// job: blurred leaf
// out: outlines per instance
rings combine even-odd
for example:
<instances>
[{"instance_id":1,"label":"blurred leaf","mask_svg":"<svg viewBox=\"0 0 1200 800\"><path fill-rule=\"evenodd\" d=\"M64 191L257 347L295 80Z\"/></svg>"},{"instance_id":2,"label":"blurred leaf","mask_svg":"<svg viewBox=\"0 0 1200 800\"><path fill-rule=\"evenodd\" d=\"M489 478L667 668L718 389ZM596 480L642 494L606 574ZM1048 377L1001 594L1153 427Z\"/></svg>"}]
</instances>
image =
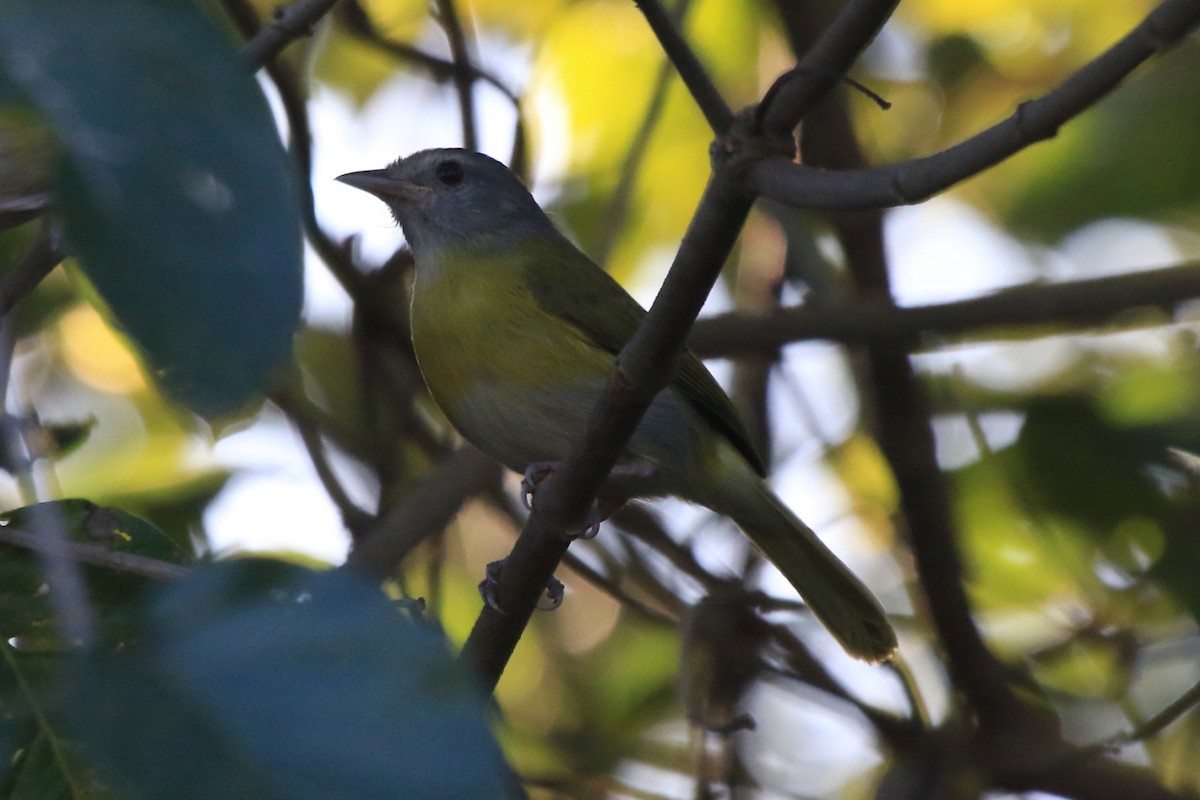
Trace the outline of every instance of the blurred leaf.
<instances>
[{"instance_id":1,"label":"blurred leaf","mask_svg":"<svg viewBox=\"0 0 1200 800\"><path fill-rule=\"evenodd\" d=\"M1167 442L1116 426L1099 415L1091 402L1081 397L1043 401L1029 409L1015 451L1020 459L1020 476L1038 509L1075 521L1095 541L1104 541L1123 522L1132 517L1164 519L1170 508L1169 500L1147 474L1147 465L1165 460Z\"/></svg>"},{"instance_id":2,"label":"blurred leaf","mask_svg":"<svg viewBox=\"0 0 1200 800\"><path fill-rule=\"evenodd\" d=\"M1164 426L1120 426L1109 420L1089 397L1068 397L1041 399L1027 408L1025 424L1015 445L956 474L964 493L964 527L982 534L974 538L981 571L991 574L989 591L1009 593L1022 584L1046 597L1063 592L1067 580L1094 600L1103 580L1112 603L1112 592L1150 576L1200 619L1200 586L1193 577L1200 571L1200 541L1194 533L1200 518L1200 483L1187 477L1169 458L1168 448L1188 441ZM1110 609L1123 622L1130 616L1149 623L1152 598L1134 594L1124 600L1131 610ZM994 571L1003 562L1012 568L1004 578ZM985 497L1002 505L979 504Z\"/></svg>"},{"instance_id":3,"label":"blurred leaf","mask_svg":"<svg viewBox=\"0 0 1200 800\"><path fill-rule=\"evenodd\" d=\"M1022 483L1011 477L1018 468L1014 454L1006 450L954 472L957 515L964 538L963 545L969 560L974 600L981 610L991 613L1026 614L1032 609L1041 610L1050 597L1069 597L1077 595L1076 569L1090 569L1089 561L1079 555L1082 546L1066 547L1067 543L1075 543L1072 529L1052 528L1050 521L1036 517L1022 494Z\"/></svg>"},{"instance_id":4,"label":"blurred leaf","mask_svg":"<svg viewBox=\"0 0 1200 800\"><path fill-rule=\"evenodd\" d=\"M40 559L32 551L0 544L0 650L0 720L8 720L12 728L3 763L11 765L7 774L0 770L0 798L95 798L108 797L75 753L75 747L60 731L60 682L68 669L71 652L57 636L55 618ZM0 518L5 526L38 534L45 521L60 526L70 542L101 544L111 551L133 553L179 564L194 563L193 556L145 521L117 509L102 508L86 500L74 499L43 503L6 512ZM112 647L129 645L132 634L128 621L133 608L142 596L149 579L88 564L83 568L91 604Z\"/></svg>"},{"instance_id":5,"label":"blurred leaf","mask_svg":"<svg viewBox=\"0 0 1200 800\"><path fill-rule=\"evenodd\" d=\"M1038 659L1036 674L1038 682L1049 690L1077 697L1105 698L1125 691L1129 670L1121 661L1120 643L1091 639L1070 642L1055 651L1050 657Z\"/></svg>"},{"instance_id":6,"label":"blurred leaf","mask_svg":"<svg viewBox=\"0 0 1200 800\"><path fill-rule=\"evenodd\" d=\"M1099 6L1077 0L1045 0L1032 4L1024 0L987 0L975 3L959 3L952 0L926 0L926 2L901 5L899 16L937 34L960 33L970 35L995 58L1004 58L1008 69L1024 68L1032 72L1047 70L1047 62L1063 59L1063 50L1078 60L1090 56L1132 27L1154 4L1148 0L1136 0ZM1065 29L1071 32L1069 39L1063 36Z\"/></svg>"},{"instance_id":7,"label":"blurred leaf","mask_svg":"<svg viewBox=\"0 0 1200 800\"><path fill-rule=\"evenodd\" d=\"M232 48L200 10L185 0L118 0L102 4L49 0L10 0L0 35L0 67L44 116L63 149L55 196L72 248L119 323L139 345L157 379L174 396L202 415L217 415L235 410L264 388L272 371L288 357L301 301L299 215L289 169L264 97Z\"/></svg>"},{"instance_id":8,"label":"blurred leaf","mask_svg":"<svg viewBox=\"0 0 1200 800\"><path fill-rule=\"evenodd\" d=\"M508 774L483 718L484 699L451 657L440 634L403 616L377 589L342 571L315 573L276 562L244 561L211 567L162 593L143 615L145 639L132 649L93 656L80 672L73 718L87 749L128 798L195 798L238 797L336 800L367 797L496 798L507 796Z\"/></svg>"},{"instance_id":9,"label":"blurred leaf","mask_svg":"<svg viewBox=\"0 0 1200 800\"><path fill-rule=\"evenodd\" d=\"M362 105L395 74L396 61L380 49L359 40L340 29L334 29L333 33L323 41L314 64L316 76L325 83L348 94L355 103Z\"/></svg>"},{"instance_id":10,"label":"blurred leaf","mask_svg":"<svg viewBox=\"0 0 1200 800\"><path fill-rule=\"evenodd\" d=\"M110 797L81 760L58 726L47 716L44 704L53 700L52 687L61 666L59 657L21 650L0 640L0 800L98 800ZM54 672L46 671L46 662L53 662Z\"/></svg>"},{"instance_id":11,"label":"blurred leaf","mask_svg":"<svg viewBox=\"0 0 1200 800\"><path fill-rule=\"evenodd\" d=\"M1100 388L1097 399L1101 412L1119 424L1127 426L1163 423L1183 418L1200 406L1200 381L1194 357L1185 359L1167 359L1151 364L1137 363L1116 372Z\"/></svg>"},{"instance_id":12,"label":"blurred leaf","mask_svg":"<svg viewBox=\"0 0 1200 800\"><path fill-rule=\"evenodd\" d=\"M1063 128L1054 142L1033 148L1017 161L1026 167L1023 183L1008 203L1006 217L1019 231L1044 239L1053 239L1098 218L1116 216L1151 217L1200 207L1196 186L1200 185L1200 160L1195 157L1195 131L1200 128L1200 104L1183 102L1200 78L1200 43L1185 39L1153 69L1139 74L1083 116Z\"/></svg>"},{"instance_id":13,"label":"blurred leaf","mask_svg":"<svg viewBox=\"0 0 1200 800\"><path fill-rule=\"evenodd\" d=\"M0 451L0 468L10 473L19 472L31 460L60 458L83 444L96 423L94 419L78 422L44 423L35 417L0 414L0 421L7 435L20 437L26 452L14 458L14 454Z\"/></svg>"},{"instance_id":14,"label":"blurred leaf","mask_svg":"<svg viewBox=\"0 0 1200 800\"><path fill-rule=\"evenodd\" d=\"M346 333L305 326L298 334L296 340L296 357L303 373L303 389L307 398L328 414L328 427L338 426L339 430L332 437L344 446L355 439L361 439L366 433L367 420L363 420L364 408L362 366L354 348L356 343Z\"/></svg>"}]
</instances>

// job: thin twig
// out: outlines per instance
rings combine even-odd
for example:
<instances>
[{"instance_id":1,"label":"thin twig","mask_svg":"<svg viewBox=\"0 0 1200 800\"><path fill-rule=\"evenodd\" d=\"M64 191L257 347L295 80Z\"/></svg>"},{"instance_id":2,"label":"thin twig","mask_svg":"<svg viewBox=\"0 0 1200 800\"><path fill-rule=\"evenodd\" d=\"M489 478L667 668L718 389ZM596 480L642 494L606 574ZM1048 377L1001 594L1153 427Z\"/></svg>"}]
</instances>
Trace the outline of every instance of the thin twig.
<instances>
[{"instance_id":1,"label":"thin twig","mask_svg":"<svg viewBox=\"0 0 1200 800\"><path fill-rule=\"evenodd\" d=\"M621 604L623 610L627 610L640 619L673 628L680 624L678 619L652 607L629 593L619 581L595 569L573 553L568 551L564 556L563 565L578 574L599 590Z\"/></svg>"},{"instance_id":2,"label":"thin twig","mask_svg":"<svg viewBox=\"0 0 1200 800\"><path fill-rule=\"evenodd\" d=\"M665 559L675 570L691 579L706 592L710 592L721 586L723 581L704 568L699 562L692 548L671 536L656 517L643 507L631 504L624 507L613 516L612 521L631 540ZM625 551L630 559L637 559L645 563L638 550L626 546ZM648 566L641 568L647 572L651 571Z\"/></svg>"},{"instance_id":3,"label":"thin twig","mask_svg":"<svg viewBox=\"0 0 1200 800\"><path fill-rule=\"evenodd\" d=\"M811 47L807 49L795 69L791 71L792 79L777 85L764 99L760 113L760 126L769 134L790 135L808 111L832 89L891 16L899 0L851 0L843 5L837 16ZM785 14L785 23L794 18ZM799 32L791 31L795 39Z\"/></svg>"},{"instance_id":4,"label":"thin twig","mask_svg":"<svg viewBox=\"0 0 1200 800\"><path fill-rule=\"evenodd\" d=\"M337 8L337 18L347 31L364 42L383 51L393 57L425 70L434 81L442 82L454 80L457 70L454 62L427 52L411 44L388 38L375 25L356 0L344 0ZM467 67L472 78L488 84L499 91L513 104L518 105L519 96L494 74L468 62Z\"/></svg>"},{"instance_id":5,"label":"thin twig","mask_svg":"<svg viewBox=\"0 0 1200 800\"><path fill-rule=\"evenodd\" d=\"M247 63L256 68L262 67L270 61L295 39L311 35L314 24L335 5L338 0L297 0L291 4L277 9L269 22L261 28L249 42L243 47L242 54Z\"/></svg>"},{"instance_id":6,"label":"thin twig","mask_svg":"<svg viewBox=\"0 0 1200 800\"><path fill-rule=\"evenodd\" d=\"M719 135L724 134L733 122L733 112L720 94L708 73L691 47L682 36L671 16L658 0L635 0L668 58L675 66L697 105L704 115L712 131Z\"/></svg>"},{"instance_id":7,"label":"thin twig","mask_svg":"<svg viewBox=\"0 0 1200 800\"><path fill-rule=\"evenodd\" d=\"M308 454L317 476L330 499L339 510L343 523L350 532L353 539L357 539L362 533L365 526L373 517L370 513L358 506L349 496L335 473L329 460L320 430L310 419L289 406L281 405L295 427ZM276 397L276 404L281 401Z\"/></svg>"},{"instance_id":8,"label":"thin twig","mask_svg":"<svg viewBox=\"0 0 1200 800\"><path fill-rule=\"evenodd\" d=\"M496 462L471 447L464 447L454 452L425 477L422 482L382 515L356 545L347 559L346 565L380 578L388 577L407 555L428 537L443 530L467 500L486 491L501 480L502 469Z\"/></svg>"},{"instance_id":9,"label":"thin twig","mask_svg":"<svg viewBox=\"0 0 1200 800\"><path fill-rule=\"evenodd\" d=\"M852 706L867 719L886 742L894 744L911 740L914 736L925 735L926 731L919 720L902 719L868 704L850 692L833 675L819 659L815 658L807 646L790 627L772 623L770 629L774 642L782 649L787 669L782 675L805 684Z\"/></svg>"},{"instance_id":10,"label":"thin twig","mask_svg":"<svg viewBox=\"0 0 1200 800\"><path fill-rule=\"evenodd\" d=\"M179 579L191 573L191 568L137 554L111 550L102 545L51 539L38 534L10 526L0 526L0 543L18 547L39 553L54 553L69 560L162 581Z\"/></svg>"},{"instance_id":11,"label":"thin twig","mask_svg":"<svg viewBox=\"0 0 1200 800\"><path fill-rule=\"evenodd\" d=\"M466 35L454 0L436 0L437 6L436 18L446 34L453 65L453 78L459 105L464 148L471 150L478 150L478 135L474 102L474 90L475 72L472 66Z\"/></svg>"},{"instance_id":12,"label":"thin twig","mask_svg":"<svg viewBox=\"0 0 1200 800\"><path fill-rule=\"evenodd\" d=\"M920 202L995 165L1032 144L1053 137L1059 127L1093 105L1118 86L1137 66L1182 38L1200 23L1200 4L1194 0L1165 0L1127 35L1048 94L1021 104L1009 118L982 132L935 155L877 168L847 168L831 171L795 164L781 157L758 163L749 174L747 186L756 193L797 208L837 211L892 207Z\"/></svg>"},{"instance_id":13,"label":"thin twig","mask_svg":"<svg viewBox=\"0 0 1200 800\"><path fill-rule=\"evenodd\" d=\"M1147 740L1158 734L1200 703L1200 682L1198 682L1164 708L1129 731L1121 734L1098 746L1103 749L1109 749Z\"/></svg>"}]
</instances>

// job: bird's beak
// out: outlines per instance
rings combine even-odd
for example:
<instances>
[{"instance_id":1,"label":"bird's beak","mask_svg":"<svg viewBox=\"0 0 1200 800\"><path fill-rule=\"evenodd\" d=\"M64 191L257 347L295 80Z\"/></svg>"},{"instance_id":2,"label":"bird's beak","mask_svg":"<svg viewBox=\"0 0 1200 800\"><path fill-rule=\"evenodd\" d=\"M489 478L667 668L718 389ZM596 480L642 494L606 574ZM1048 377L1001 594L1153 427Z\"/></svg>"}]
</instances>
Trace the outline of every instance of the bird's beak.
<instances>
[{"instance_id":1,"label":"bird's beak","mask_svg":"<svg viewBox=\"0 0 1200 800\"><path fill-rule=\"evenodd\" d=\"M339 176L336 180L369 193L385 201L396 200L414 202L429 194L430 190L426 187L390 175L386 169L380 169L347 173Z\"/></svg>"}]
</instances>

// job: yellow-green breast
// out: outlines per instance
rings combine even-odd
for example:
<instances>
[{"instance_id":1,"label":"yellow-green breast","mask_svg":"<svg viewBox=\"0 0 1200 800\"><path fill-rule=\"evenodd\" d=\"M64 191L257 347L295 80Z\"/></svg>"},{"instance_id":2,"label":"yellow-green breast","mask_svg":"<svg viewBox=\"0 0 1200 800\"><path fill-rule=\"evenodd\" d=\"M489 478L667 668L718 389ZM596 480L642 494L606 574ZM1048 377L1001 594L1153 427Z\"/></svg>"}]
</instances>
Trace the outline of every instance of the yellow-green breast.
<instances>
[{"instance_id":1,"label":"yellow-green breast","mask_svg":"<svg viewBox=\"0 0 1200 800\"><path fill-rule=\"evenodd\" d=\"M580 433L601 384L612 370L613 356L595 347L574 328L543 310L526 287L525 265L516 254L444 254L437 260L419 260L413 294L411 321L415 353L434 400L459 431L472 443L518 471L531 461L560 459Z\"/></svg>"}]
</instances>

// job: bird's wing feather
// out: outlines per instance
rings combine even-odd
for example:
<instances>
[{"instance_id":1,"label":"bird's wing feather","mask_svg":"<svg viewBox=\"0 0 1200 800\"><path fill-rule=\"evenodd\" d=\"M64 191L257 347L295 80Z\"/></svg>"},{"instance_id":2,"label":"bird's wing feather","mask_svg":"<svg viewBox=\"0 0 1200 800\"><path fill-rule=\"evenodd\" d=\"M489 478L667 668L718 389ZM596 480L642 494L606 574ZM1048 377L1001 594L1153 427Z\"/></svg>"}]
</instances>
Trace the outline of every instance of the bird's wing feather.
<instances>
[{"instance_id":1,"label":"bird's wing feather","mask_svg":"<svg viewBox=\"0 0 1200 800\"><path fill-rule=\"evenodd\" d=\"M634 334L646 312L614 279L564 238L547 239L528 251L531 257L525 269L529 287L539 307L569 323L602 349L616 355ZM762 460L727 395L697 357L686 350L679 360L679 368L674 380L675 387L692 406L730 441L760 475L766 473ZM562 280L561 272L571 272L571 280ZM544 264L555 264L556 268L546 269Z\"/></svg>"}]
</instances>

